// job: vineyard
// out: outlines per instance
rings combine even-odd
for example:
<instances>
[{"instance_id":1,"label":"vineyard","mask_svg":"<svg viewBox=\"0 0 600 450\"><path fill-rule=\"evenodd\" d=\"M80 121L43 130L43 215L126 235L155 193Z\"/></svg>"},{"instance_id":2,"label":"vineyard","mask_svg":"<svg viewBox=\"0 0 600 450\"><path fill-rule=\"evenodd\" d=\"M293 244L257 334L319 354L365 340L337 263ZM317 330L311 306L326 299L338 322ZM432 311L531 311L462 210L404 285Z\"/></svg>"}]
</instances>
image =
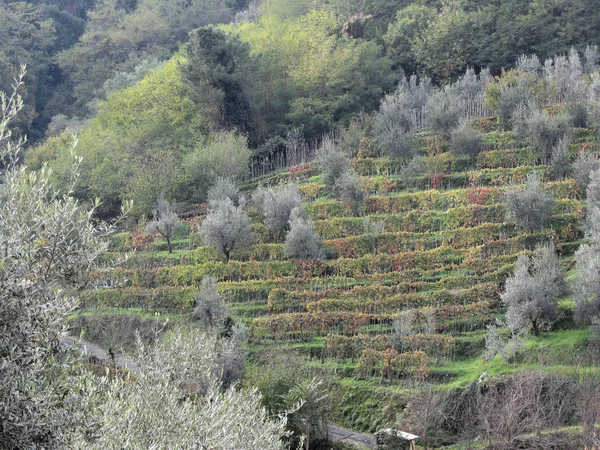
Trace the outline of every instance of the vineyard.
<instances>
[{"instance_id":1,"label":"vineyard","mask_svg":"<svg viewBox=\"0 0 600 450\"><path fill-rule=\"evenodd\" d=\"M422 381L458 377L462 373L453 366L481 364L480 374L486 367L480 356L484 348L486 326L504 314L500 296L505 279L512 273L519 254L531 254L540 243L553 243L568 271L572 266L572 256L582 237L581 224L585 214L581 189L575 179L558 179L534 150L516 143L510 132L498 132L495 120L479 118L473 122L484 134L485 150L475 158L451 154L444 145L424 132L418 135L423 156L424 174L402 174L403 160L374 155L365 139L352 163L367 194L357 214L348 202L334 199L324 185L316 164L307 162L245 182L244 189L249 196L256 187L295 183L304 197L304 209L324 241L325 257L321 260L301 260L286 258L282 238L275 239L265 228L257 210L249 209L255 241L250 247L232 252L230 261L225 263L214 249L203 245L197 230L204 217L201 207L197 216L185 218L176 235L173 253L167 253L164 240L141 233L123 233L115 236L104 260L113 262L129 252L128 258L116 268L95 272L90 288L80 296L83 311L133 311L138 314L159 312L176 318L189 316L202 279L208 274L218 278L218 291L225 296L232 318L245 322L251 335L250 352L255 355L272 348L297 350L335 371L347 405L368 399L368 420L352 412L351 405L336 412L340 424L372 431L383 421L382 408L374 399L397 398L404 389ZM505 221L504 191L512 184L521 184L535 171L555 200L549 224L541 231L520 230ZM570 159L599 150L592 131L576 129L569 153ZM398 312L412 316L412 330L400 339L393 329ZM381 222L381 232L372 232L369 223ZM569 304L562 311L569 318Z\"/></svg>"}]
</instances>

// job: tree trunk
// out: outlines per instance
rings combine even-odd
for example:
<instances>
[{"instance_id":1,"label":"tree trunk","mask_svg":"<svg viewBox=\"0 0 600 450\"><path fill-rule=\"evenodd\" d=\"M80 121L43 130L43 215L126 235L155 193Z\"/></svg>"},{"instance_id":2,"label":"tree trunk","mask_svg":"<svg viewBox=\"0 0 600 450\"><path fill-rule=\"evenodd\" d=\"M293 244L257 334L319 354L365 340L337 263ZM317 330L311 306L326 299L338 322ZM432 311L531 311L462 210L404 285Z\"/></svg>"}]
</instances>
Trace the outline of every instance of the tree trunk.
<instances>
[{"instance_id":1,"label":"tree trunk","mask_svg":"<svg viewBox=\"0 0 600 450\"><path fill-rule=\"evenodd\" d=\"M172 245L170 237L166 237L168 248L168 253L171 254L172 252Z\"/></svg>"},{"instance_id":2,"label":"tree trunk","mask_svg":"<svg viewBox=\"0 0 600 450\"><path fill-rule=\"evenodd\" d=\"M225 258L225 262L228 263L230 259L230 250L228 249L223 249L223 251Z\"/></svg>"},{"instance_id":3,"label":"tree trunk","mask_svg":"<svg viewBox=\"0 0 600 450\"><path fill-rule=\"evenodd\" d=\"M537 322L537 320L533 320L532 322L533 332L536 337L539 335L539 330Z\"/></svg>"}]
</instances>

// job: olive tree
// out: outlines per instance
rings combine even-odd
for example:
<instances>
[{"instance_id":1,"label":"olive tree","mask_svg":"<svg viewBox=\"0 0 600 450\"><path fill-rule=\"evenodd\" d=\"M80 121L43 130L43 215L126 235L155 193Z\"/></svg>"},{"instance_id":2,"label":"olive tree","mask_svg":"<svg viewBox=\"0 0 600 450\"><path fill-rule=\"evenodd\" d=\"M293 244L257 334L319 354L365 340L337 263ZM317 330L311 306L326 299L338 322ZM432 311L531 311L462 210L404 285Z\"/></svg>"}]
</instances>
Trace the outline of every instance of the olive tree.
<instances>
[{"instance_id":1,"label":"olive tree","mask_svg":"<svg viewBox=\"0 0 600 450\"><path fill-rule=\"evenodd\" d=\"M590 172L589 183L587 187L587 202L586 225L586 235L591 238L597 241L600 237L600 169Z\"/></svg>"},{"instance_id":2,"label":"olive tree","mask_svg":"<svg viewBox=\"0 0 600 450\"><path fill-rule=\"evenodd\" d=\"M581 323L589 323L593 317L600 317L600 246L596 241L589 244L585 244L580 246L575 255L577 271L577 278L574 289L574 296L576 304L574 310L575 315Z\"/></svg>"},{"instance_id":3,"label":"olive tree","mask_svg":"<svg viewBox=\"0 0 600 450\"><path fill-rule=\"evenodd\" d=\"M463 103L453 89L447 87L434 92L429 98L425 109L426 125L437 133L447 138L450 137L450 132L458 126L464 114L464 108Z\"/></svg>"},{"instance_id":4,"label":"olive tree","mask_svg":"<svg viewBox=\"0 0 600 450\"><path fill-rule=\"evenodd\" d=\"M477 130L472 128L467 120L462 120L458 126L450 132L450 137L451 151L456 155L467 155L474 159L481 151L483 144L483 134Z\"/></svg>"},{"instance_id":5,"label":"olive tree","mask_svg":"<svg viewBox=\"0 0 600 450\"><path fill-rule=\"evenodd\" d=\"M97 258L106 248L111 228L94 226L91 218L93 211L81 205L65 192L58 192L50 185L48 171L31 172L17 162L25 139L14 141L11 132L12 123L24 104L18 92L22 85L24 70L16 80L12 94L0 93L0 159L5 169L0 178L0 331L0 440L3 448L51 448L68 447L72 436L93 424L89 409L94 400L85 376L79 376L71 369L73 358L59 343L59 337L66 329L66 319L77 306L76 292L84 286L87 275L96 266ZM79 160L74 158L71 170L73 176L71 188L75 182Z\"/></svg>"},{"instance_id":6,"label":"olive tree","mask_svg":"<svg viewBox=\"0 0 600 450\"><path fill-rule=\"evenodd\" d=\"M547 161L551 156L553 147L557 145L560 140L567 139L570 135L572 131L571 118L566 114L559 114L552 116L545 111L534 106L526 106L522 111L518 121L518 126L514 127L515 138L528 141L534 151L539 153L543 161Z\"/></svg>"},{"instance_id":7,"label":"olive tree","mask_svg":"<svg viewBox=\"0 0 600 450\"><path fill-rule=\"evenodd\" d=\"M337 181L345 171L349 169L351 165L350 158L339 149L334 140L330 137L325 137L317 151L317 162L323 176L323 182L330 190L334 190Z\"/></svg>"},{"instance_id":8,"label":"olive tree","mask_svg":"<svg viewBox=\"0 0 600 450\"><path fill-rule=\"evenodd\" d=\"M211 202L208 214L203 222L201 226L201 232L204 237L206 245L214 247L224 255L226 263L228 262L232 251L244 248L250 244L253 238L251 228L250 219L244 208L244 203L236 207L230 198L221 201Z\"/></svg>"},{"instance_id":9,"label":"olive tree","mask_svg":"<svg viewBox=\"0 0 600 450\"><path fill-rule=\"evenodd\" d=\"M232 178L218 177L214 184L208 191L207 198L209 202L213 202L225 200L226 198L230 198L237 207L238 207L243 196Z\"/></svg>"},{"instance_id":10,"label":"olive tree","mask_svg":"<svg viewBox=\"0 0 600 450\"><path fill-rule=\"evenodd\" d=\"M553 247L549 246L543 246L538 248L535 256L532 261L527 255L522 255L518 258L513 276L507 279L501 298L503 302L507 307L507 323L511 330L523 329L531 325L534 335L538 335L544 325L552 324L559 316L558 298L566 293L566 285L564 275L560 266L560 262Z\"/></svg>"},{"instance_id":11,"label":"olive tree","mask_svg":"<svg viewBox=\"0 0 600 450\"><path fill-rule=\"evenodd\" d=\"M319 259L323 257L322 242L322 238L316 233L312 220L303 217L299 208L294 208L291 215L290 222L290 230L286 236L284 249L287 256L302 259Z\"/></svg>"},{"instance_id":12,"label":"olive tree","mask_svg":"<svg viewBox=\"0 0 600 450\"><path fill-rule=\"evenodd\" d=\"M161 195L158 200L156 207L153 212L153 220L146 227L146 232L150 234L154 234L158 233L166 239L169 253L172 253L172 239L179 226L179 220L175 210L176 210L176 206L175 202L172 203L167 200Z\"/></svg>"},{"instance_id":13,"label":"olive tree","mask_svg":"<svg viewBox=\"0 0 600 450\"><path fill-rule=\"evenodd\" d=\"M227 306L224 300L217 290L217 279L207 275L202 280L202 286L200 291L194 301L195 306L192 315L192 319L199 322L202 328L206 330L217 329L223 326L227 313Z\"/></svg>"},{"instance_id":14,"label":"olive tree","mask_svg":"<svg viewBox=\"0 0 600 450\"><path fill-rule=\"evenodd\" d=\"M302 199L298 189L295 184L290 184L282 188L259 189L254 197L258 207L263 213L265 228L274 235L278 236L290 228L290 217L293 209L300 206Z\"/></svg>"},{"instance_id":15,"label":"olive tree","mask_svg":"<svg viewBox=\"0 0 600 450\"><path fill-rule=\"evenodd\" d=\"M195 329L187 330L176 329L155 345L140 349L137 357L139 368L134 380L115 380L101 379L110 393L97 408L100 425L91 439L82 437L74 447L84 449L129 448L202 448L220 450L250 448L270 450L285 449L284 440L288 435L285 416L271 416L261 404L261 398L256 391L222 387L218 366L222 345L214 335L207 335Z\"/></svg>"},{"instance_id":16,"label":"olive tree","mask_svg":"<svg viewBox=\"0 0 600 450\"><path fill-rule=\"evenodd\" d=\"M353 169L349 169L341 175L336 182L335 190L338 197L349 202L353 214L358 215L363 201L365 197L365 192L362 186L360 177Z\"/></svg>"},{"instance_id":17,"label":"olive tree","mask_svg":"<svg viewBox=\"0 0 600 450\"><path fill-rule=\"evenodd\" d=\"M587 188L590 181L590 176L591 172L600 169L600 158L594 154L582 155L580 154L573 164L572 169L574 179L577 181L583 193L586 193Z\"/></svg>"},{"instance_id":18,"label":"olive tree","mask_svg":"<svg viewBox=\"0 0 600 450\"><path fill-rule=\"evenodd\" d=\"M515 224L520 228L531 231L543 229L549 221L553 206L554 200L548 191L541 186L540 178L536 173L528 174L525 186L513 186L507 189L504 195L505 210L505 218L506 222Z\"/></svg>"}]
</instances>

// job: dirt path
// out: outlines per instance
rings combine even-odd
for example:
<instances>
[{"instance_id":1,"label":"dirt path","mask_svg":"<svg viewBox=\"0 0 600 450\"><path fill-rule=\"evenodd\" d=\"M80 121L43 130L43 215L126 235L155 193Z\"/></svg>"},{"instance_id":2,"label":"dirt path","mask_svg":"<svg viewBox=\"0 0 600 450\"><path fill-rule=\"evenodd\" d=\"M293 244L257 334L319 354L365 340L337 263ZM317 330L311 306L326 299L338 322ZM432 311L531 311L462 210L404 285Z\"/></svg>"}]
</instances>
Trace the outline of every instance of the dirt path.
<instances>
[{"instance_id":1,"label":"dirt path","mask_svg":"<svg viewBox=\"0 0 600 450\"><path fill-rule=\"evenodd\" d=\"M374 449L376 445L375 437L373 435L365 434L355 431L332 425L328 425L328 429L329 437L332 442L342 442L342 443L365 447L369 449Z\"/></svg>"},{"instance_id":2,"label":"dirt path","mask_svg":"<svg viewBox=\"0 0 600 450\"><path fill-rule=\"evenodd\" d=\"M63 336L59 339L61 343L71 348L75 348L92 363L97 364L112 365L112 359L108 352L103 348L95 344L83 340L79 341L69 336ZM137 372L139 369L135 362L131 359L125 356L119 355L115 355L115 366L122 369L127 369L133 372Z\"/></svg>"}]
</instances>

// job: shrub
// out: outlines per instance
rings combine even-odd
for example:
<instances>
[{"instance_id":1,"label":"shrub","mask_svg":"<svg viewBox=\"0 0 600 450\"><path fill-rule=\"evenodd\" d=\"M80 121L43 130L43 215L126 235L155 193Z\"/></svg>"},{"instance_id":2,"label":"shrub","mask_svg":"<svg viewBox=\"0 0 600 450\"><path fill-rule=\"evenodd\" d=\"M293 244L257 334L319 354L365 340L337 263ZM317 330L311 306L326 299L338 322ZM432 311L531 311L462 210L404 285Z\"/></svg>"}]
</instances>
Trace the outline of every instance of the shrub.
<instances>
[{"instance_id":1,"label":"shrub","mask_svg":"<svg viewBox=\"0 0 600 450\"><path fill-rule=\"evenodd\" d=\"M319 168L323 175L323 182L330 190L334 189L336 182L340 176L350 168L351 164L350 158L339 149L331 137L325 137L321 145L317 151L317 159Z\"/></svg>"},{"instance_id":2,"label":"shrub","mask_svg":"<svg viewBox=\"0 0 600 450\"><path fill-rule=\"evenodd\" d=\"M373 122L373 117L363 114L353 119L349 122L349 125L341 129L336 140L339 148L344 154L351 155L357 155L361 146L361 142L366 138L367 134L371 127Z\"/></svg>"},{"instance_id":3,"label":"shrub","mask_svg":"<svg viewBox=\"0 0 600 450\"><path fill-rule=\"evenodd\" d=\"M287 233L285 241L285 252L287 256L300 259L321 259L323 256L322 243L322 239L314 230L314 225L312 220L303 218L299 209L295 207L291 214L290 221L290 231Z\"/></svg>"},{"instance_id":4,"label":"shrub","mask_svg":"<svg viewBox=\"0 0 600 450\"><path fill-rule=\"evenodd\" d=\"M400 82L396 91L386 96L382 101L378 112L375 116L374 123L375 136L378 139L385 130L396 129L404 133L409 132L415 127L415 114L420 114L425 107L432 90L431 80L425 77L419 81L415 74L408 80L404 77Z\"/></svg>"},{"instance_id":5,"label":"shrub","mask_svg":"<svg viewBox=\"0 0 600 450\"><path fill-rule=\"evenodd\" d=\"M406 162L400 170L399 174L402 181L407 186L410 179L419 177L425 174L426 170L425 163L425 159L423 156L415 155L410 161Z\"/></svg>"},{"instance_id":6,"label":"shrub","mask_svg":"<svg viewBox=\"0 0 600 450\"><path fill-rule=\"evenodd\" d=\"M417 144L416 140L412 131L406 131L396 124L390 124L387 128L379 129L376 137L378 145L384 154L393 157L401 158L405 160L412 156Z\"/></svg>"},{"instance_id":7,"label":"shrub","mask_svg":"<svg viewBox=\"0 0 600 450\"><path fill-rule=\"evenodd\" d=\"M483 137L481 132L470 127L468 120L463 120L456 129L452 131L450 136L451 150L455 155L467 155L474 158L481 152Z\"/></svg>"},{"instance_id":8,"label":"shrub","mask_svg":"<svg viewBox=\"0 0 600 450\"><path fill-rule=\"evenodd\" d=\"M505 209L506 207L505 218L506 222L513 223L519 227L534 232L532 231L543 229L549 221L554 201L552 197L540 184L539 176L535 173L531 173L527 177L526 185L522 187L513 186L506 190L504 197Z\"/></svg>"}]
</instances>

